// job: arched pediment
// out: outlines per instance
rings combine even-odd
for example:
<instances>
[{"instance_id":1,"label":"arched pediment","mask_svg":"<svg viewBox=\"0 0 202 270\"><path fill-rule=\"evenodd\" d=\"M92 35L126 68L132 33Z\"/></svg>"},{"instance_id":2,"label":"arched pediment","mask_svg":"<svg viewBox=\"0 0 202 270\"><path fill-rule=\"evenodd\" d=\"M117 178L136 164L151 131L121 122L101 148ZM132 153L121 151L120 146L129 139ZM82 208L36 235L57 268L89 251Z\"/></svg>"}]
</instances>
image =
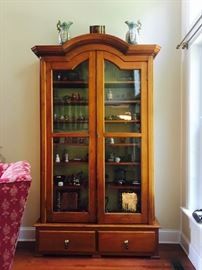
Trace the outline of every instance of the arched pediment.
<instances>
[{"instance_id":1,"label":"arched pediment","mask_svg":"<svg viewBox=\"0 0 202 270\"><path fill-rule=\"evenodd\" d=\"M71 51L77 49L78 47L92 45L97 45L99 48L99 45L106 45L118 50L127 55L135 54L138 55L148 55L155 56L159 51L161 46L155 45L146 44L142 45L132 45L117 37L111 35L105 34L84 34L86 35L81 35L71 39L66 42L62 45L39 45L33 47L32 50L38 57L49 56L64 56Z\"/></svg>"}]
</instances>

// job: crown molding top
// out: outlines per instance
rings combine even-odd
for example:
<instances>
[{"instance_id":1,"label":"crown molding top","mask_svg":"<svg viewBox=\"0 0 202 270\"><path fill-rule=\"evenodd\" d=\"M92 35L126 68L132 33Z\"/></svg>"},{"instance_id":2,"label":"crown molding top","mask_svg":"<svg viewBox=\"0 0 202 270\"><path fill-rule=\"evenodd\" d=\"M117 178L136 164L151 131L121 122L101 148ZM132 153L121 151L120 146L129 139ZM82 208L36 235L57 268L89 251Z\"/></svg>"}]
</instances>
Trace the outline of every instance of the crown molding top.
<instances>
[{"instance_id":1,"label":"crown molding top","mask_svg":"<svg viewBox=\"0 0 202 270\"><path fill-rule=\"evenodd\" d=\"M35 54L37 57L54 56L64 56L72 50L82 46L89 45L95 45L95 49L96 49L96 45L105 45L110 46L122 52L127 55L146 55L155 57L158 53L159 52L161 47L159 45L153 44L144 44L132 45L117 37L111 35L105 34L97 34L92 33L94 34L87 34L78 36L67 41L64 44L60 45L37 45L32 48L32 50Z\"/></svg>"}]
</instances>

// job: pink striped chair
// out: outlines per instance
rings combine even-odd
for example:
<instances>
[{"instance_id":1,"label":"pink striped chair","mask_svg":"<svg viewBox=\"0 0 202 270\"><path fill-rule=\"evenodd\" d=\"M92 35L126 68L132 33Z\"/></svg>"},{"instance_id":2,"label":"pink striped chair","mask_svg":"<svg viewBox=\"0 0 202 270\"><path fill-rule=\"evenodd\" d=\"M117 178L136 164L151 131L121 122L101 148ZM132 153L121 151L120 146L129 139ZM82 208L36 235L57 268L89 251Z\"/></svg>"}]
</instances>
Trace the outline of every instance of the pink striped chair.
<instances>
[{"instance_id":1,"label":"pink striped chair","mask_svg":"<svg viewBox=\"0 0 202 270\"><path fill-rule=\"evenodd\" d=\"M31 184L30 167L29 163L24 161L19 161L19 162L7 164L5 163L0 163L0 270L10 270L12 266L21 222L27 198L30 185Z\"/></svg>"}]
</instances>

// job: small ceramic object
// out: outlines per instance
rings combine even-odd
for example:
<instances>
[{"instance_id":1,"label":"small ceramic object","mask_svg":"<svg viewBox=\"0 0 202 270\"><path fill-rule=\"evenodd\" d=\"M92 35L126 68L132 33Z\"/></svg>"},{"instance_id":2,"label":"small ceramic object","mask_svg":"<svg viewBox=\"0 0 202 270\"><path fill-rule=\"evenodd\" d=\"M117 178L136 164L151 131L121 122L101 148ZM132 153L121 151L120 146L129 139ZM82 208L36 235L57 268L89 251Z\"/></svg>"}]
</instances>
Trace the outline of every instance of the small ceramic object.
<instances>
[{"instance_id":1,"label":"small ceramic object","mask_svg":"<svg viewBox=\"0 0 202 270\"><path fill-rule=\"evenodd\" d=\"M115 160L115 162L119 163L121 161L120 157L116 157Z\"/></svg>"},{"instance_id":2,"label":"small ceramic object","mask_svg":"<svg viewBox=\"0 0 202 270\"><path fill-rule=\"evenodd\" d=\"M62 187L64 184L61 180L59 183L58 181L58 186Z\"/></svg>"}]
</instances>

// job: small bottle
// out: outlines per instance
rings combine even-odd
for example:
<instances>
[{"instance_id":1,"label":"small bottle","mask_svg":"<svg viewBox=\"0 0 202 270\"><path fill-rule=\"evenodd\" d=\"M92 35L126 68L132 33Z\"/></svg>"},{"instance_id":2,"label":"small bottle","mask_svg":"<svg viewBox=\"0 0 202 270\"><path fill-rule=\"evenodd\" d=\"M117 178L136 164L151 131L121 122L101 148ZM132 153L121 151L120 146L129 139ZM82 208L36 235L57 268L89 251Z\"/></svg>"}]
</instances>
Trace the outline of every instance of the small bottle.
<instances>
[{"instance_id":1,"label":"small bottle","mask_svg":"<svg viewBox=\"0 0 202 270\"><path fill-rule=\"evenodd\" d=\"M110 88L107 94L107 100L112 100L113 98L112 90Z\"/></svg>"},{"instance_id":2,"label":"small bottle","mask_svg":"<svg viewBox=\"0 0 202 270\"><path fill-rule=\"evenodd\" d=\"M67 152L65 154L65 162L68 163L69 161L69 156Z\"/></svg>"},{"instance_id":3,"label":"small bottle","mask_svg":"<svg viewBox=\"0 0 202 270\"><path fill-rule=\"evenodd\" d=\"M114 144L114 138L110 138L109 141L110 144Z\"/></svg>"},{"instance_id":4,"label":"small bottle","mask_svg":"<svg viewBox=\"0 0 202 270\"><path fill-rule=\"evenodd\" d=\"M58 163L60 163L60 158L59 154L56 154L55 162Z\"/></svg>"}]
</instances>

